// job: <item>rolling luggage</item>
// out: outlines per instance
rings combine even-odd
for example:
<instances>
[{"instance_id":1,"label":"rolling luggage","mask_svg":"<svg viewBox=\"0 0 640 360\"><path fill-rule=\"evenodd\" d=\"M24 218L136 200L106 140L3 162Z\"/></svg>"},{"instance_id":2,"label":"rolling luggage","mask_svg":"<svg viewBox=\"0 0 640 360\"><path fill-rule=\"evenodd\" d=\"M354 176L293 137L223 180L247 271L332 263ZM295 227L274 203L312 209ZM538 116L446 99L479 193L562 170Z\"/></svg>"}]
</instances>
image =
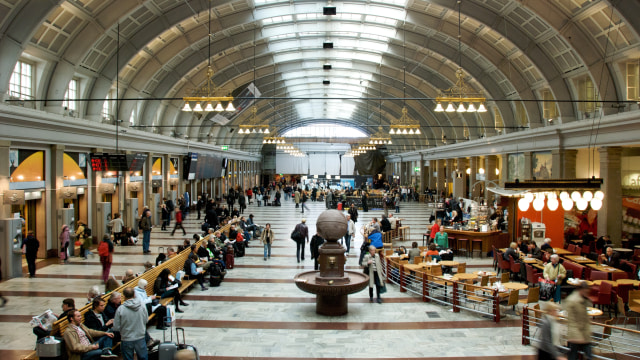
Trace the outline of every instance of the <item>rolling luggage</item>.
<instances>
[{"instance_id":1,"label":"rolling luggage","mask_svg":"<svg viewBox=\"0 0 640 360\"><path fill-rule=\"evenodd\" d=\"M226 268L229 269L233 269L234 265L234 254L232 253L227 253L225 258Z\"/></svg>"},{"instance_id":2,"label":"rolling luggage","mask_svg":"<svg viewBox=\"0 0 640 360\"><path fill-rule=\"evenodd\" d=\"M178 327L176 329L176 339L178 350L177 354L180 359L199 360L199 355L197 349L192 345L186 344L184 328ZM180 343L179 332L182 332L182 341Z\"/></svg>"},{"instance_id":3,"label":"rolling luggage","mask_svg":"<svg viewBox=\"0 0 640 360\"><path fill-rule=\"evenodd\" d=\"M158 345L158 360L173 360L178 350L177 344L173 342L172 336L171 327L169 327L169 331L171 336L171 340L166 342L166 330L163 331L163 342Z\"/></svg>"}]
</instances>

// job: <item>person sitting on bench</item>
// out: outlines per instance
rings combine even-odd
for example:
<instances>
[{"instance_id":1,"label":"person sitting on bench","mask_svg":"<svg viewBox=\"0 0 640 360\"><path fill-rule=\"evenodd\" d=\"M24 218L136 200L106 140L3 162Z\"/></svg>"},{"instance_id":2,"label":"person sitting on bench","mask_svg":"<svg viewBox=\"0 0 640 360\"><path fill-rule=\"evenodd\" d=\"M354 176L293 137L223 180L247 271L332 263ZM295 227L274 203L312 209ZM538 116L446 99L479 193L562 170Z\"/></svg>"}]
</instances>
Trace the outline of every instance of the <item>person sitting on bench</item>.
<instances>
[{"instance_id":1,"label":"person sitting on bench","mask_svg":"<svg viewBox=\"0 0 640 360\"><path fill-rule=\"evenodd\" d=\"M90 329L82 323L82 316L81 312L77 310L73 310L68 313L67 318L70 324L64 334L65 345L67 350L69 360L81 360L107 358L115 358L117 356L111 352L113 333L109 333Z\"/></svg>"}]
</instances>

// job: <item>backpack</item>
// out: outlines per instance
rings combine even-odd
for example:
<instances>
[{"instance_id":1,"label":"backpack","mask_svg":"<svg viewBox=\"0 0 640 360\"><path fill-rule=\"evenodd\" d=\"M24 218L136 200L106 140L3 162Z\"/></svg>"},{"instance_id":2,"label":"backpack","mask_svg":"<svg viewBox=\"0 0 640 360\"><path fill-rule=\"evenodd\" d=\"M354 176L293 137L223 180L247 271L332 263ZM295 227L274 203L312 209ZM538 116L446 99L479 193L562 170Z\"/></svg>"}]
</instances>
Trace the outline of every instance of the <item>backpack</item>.
<instances>
[{"instance_id":1,"label":"backpack","mask_svg":"<svg viewBox=\"0 0 640 360\"><path fill-rule=\"evenodd\" d=\"M98 248L98 252L99 256L103 257L107 257L109 254L109 247L108 242L102 241L99 246Z\"/></svg>"},{"instance_id":2,"label":"backpack","mask_svg":"<svg viewBox=\"0 0 640 360\"><path fill-rule=\"evenodd\" d=\"M85 226L84 233L84 238L87 238L92 236L92 230L90 228L86 227Z\"/></svg>"}]
</instances>

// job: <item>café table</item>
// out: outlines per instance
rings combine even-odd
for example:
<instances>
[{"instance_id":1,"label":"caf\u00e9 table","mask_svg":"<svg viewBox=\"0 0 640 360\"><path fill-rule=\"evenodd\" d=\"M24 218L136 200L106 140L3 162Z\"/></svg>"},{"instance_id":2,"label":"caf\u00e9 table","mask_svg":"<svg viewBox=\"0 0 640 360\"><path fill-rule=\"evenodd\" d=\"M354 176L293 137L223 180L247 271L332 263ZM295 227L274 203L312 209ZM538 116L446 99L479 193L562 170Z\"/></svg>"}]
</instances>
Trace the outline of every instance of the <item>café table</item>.
<instances>
[{"instance_id":1,"label":"caf\u00e9 table","mask_svg":"<svg viewBox=\"0 0 640 360\"><path fill-rule=\"evenodd\" d=\"M583 264L586 266L592 269L599 271L603 271L609 273L609 274L614 273L621 273L625 272L621 270L616 268L605 265L593 264Z\"/></svg>"},{"instance_id":2,"label":"caf\u00e9 table","mask_svg":"<svg viewBox=\"0 0 640 360\"><path fill-rule=\"evenodd\" d=\"M536 263L537 261L538 260L534 258L524 257L520 259L523 263L532 264Z\"/></svg>"},{"instance_id":3,"label":"caf\u00e9 table","mask_svg":"<svg viewBox=\"0 0 640 360\"><path fill-rule=\"evenodd\" d=\"M558 255L569 255L573 254L572 252L563 248L552 248L554 249L554 253Z\"/></svg>"},{"instance_id":4,"label":"caf\u00e9 table","mask_svg":"<svg viewBox=\"0 0 640 360\"><path fill-rule=\"evenodd\" d=\"M595 318L596 316L600 316L603 315L603 311L597 308L591 307L587 307L587 314Z\"/></svg>"},{"instance_id":5,"label":"caf\u00e9 table","mask_svg":"<svg viewBox=\"0 0 640 360\"><path fill-rule=\"evenodd\" d=\"M589 286L595 285L594 284L592 281L579 279L574 279L579 281L577 282L571 282L569 278L567 281L567 284L574 286L576 286L580 283L584 283Z\"/></svg>"},{"instance_id":6,"label":"caf\u00e9 table","mask_svg":"<svg viewBox=\"0 0 640 360\"><path fill-rule=\"evenodd\" d=\"M640 281L632 279L619 279L618 281L617 279L617 283L621 285L628 284L630 284L634 286L634 287L638 287L640 285Z\"/></svg>"},{"instance_id":7,"label":"caf\u00e9 table","mask_svg":"<svg viewBox=\"0 0 640 360\"><path fill-rule=\"evenodd\" d=\"M632 249L622 248L613 248L614 251L619 253L622 259L627 259L632 255L633 251Z\"/></svg>"},{"instance_id":8,"label":"caf\u00e9 table","mask_svg":"<svg viewBox=\"0 0 640 360\"><path fill-rule=\"evenodd\" d=\"M592 280L592 285L599 286L604 282L608 283L612 285L612 287L617 287L618 285L617 281L607 280L594 280L593 282Z\"/></svg>"},{"instance_id":9,"label":"caf\u00e9 table","mask_svg":"<svg viewBox=\"0 0 640 360\"><path fill-rule=\"evenodd\" d=\"M460 273L453 276L453 279L460 281L476 279L477 277L477 275L472 273Z\"/></svg>"},{"instance_id":10,"label":"caf\u00e9 table","mask_svg":"<svg viewBox=\"0 0 640 360\"><path fill-rule=\"evenodd\" d=\"M583 256L571 255L565 255L563 257L576 263L581 264L594 264L597 262L596 261L589 259Z\"/></svg>"},{"instance_id":11,"label":"caf\u00e9 table","mask_svg":"<svg viewBox=\"0 0 640 360\"><path fill-rule=\"evenodd\" d=\"M459 262L455 261L440 261L439 265L440 264L442 266L446 266L453 267L458 266Z\"/></svg>"},{"instance_id":12,"label":"caf\u00e9 table","mask_svg":"<svg viewBox=\"0 0 640 360\"><path fill-rule=\"evenodd\" d=\"M486 276L496 276L496 272L488 271L477 271L473 272L473 274L479 277Z\"/></svg>"},{"instance_id":13,"label":"caf\u00e9 table","mask_svg":"<svg viewBox=\"0 0 640 360\"><path fill-rule=\"evenodd\" d=\"M528 288L528 285L521 283L513 282L510 282L506 283L502 283L502 285L505 289L514 290L524 290Z\"/></svg>"}]
</instances>

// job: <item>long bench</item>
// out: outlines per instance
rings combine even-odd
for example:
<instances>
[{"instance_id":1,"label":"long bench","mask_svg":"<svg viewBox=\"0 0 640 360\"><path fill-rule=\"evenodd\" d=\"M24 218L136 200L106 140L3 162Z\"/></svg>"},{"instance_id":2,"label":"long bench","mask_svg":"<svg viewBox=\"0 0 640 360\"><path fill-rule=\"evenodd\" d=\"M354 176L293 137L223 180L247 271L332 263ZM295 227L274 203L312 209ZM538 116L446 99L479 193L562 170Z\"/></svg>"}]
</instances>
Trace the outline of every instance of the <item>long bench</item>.
<instances>
[{"instance_id":1,"label":"long bench","mask_svg":"<svg viewBox=\"0 0 640 360\"><path fill-rule=\"evenodd\" d=\"M185 262L191 252L190 247L182 251L176 256L147 271L140 276L133 279L114 290L122 293L125 288L137 286L139 280L143 279L147 280L147 285L145 289L148 295L153 295L154 291L154 284L156 279L162 270L169 269L174 277L179 270L183 270ZM69 323L66 317L55 321L52 327L51 336L58 336L62 337ZM182 285L177 289L181 293L185 292L198 280L194 279L185 280L181 281ZM90 303L78 309L83 316L83 323L85 313L91 309L91 303ZM218 230L227 235L232 223L229 223ZM174 299L170 297L161 299L159 303L166 306ZM22 358L23 359L39 359L35 351ZM112 293L102 295L102 299L108 302ZM202 242L207 240L202 239L195 243L197 247L201 246ZM156 316L153 313L148 316L150 321ZM115 344L114 347L115 349L120 344Z\"/></svg>"}]
</instances>

